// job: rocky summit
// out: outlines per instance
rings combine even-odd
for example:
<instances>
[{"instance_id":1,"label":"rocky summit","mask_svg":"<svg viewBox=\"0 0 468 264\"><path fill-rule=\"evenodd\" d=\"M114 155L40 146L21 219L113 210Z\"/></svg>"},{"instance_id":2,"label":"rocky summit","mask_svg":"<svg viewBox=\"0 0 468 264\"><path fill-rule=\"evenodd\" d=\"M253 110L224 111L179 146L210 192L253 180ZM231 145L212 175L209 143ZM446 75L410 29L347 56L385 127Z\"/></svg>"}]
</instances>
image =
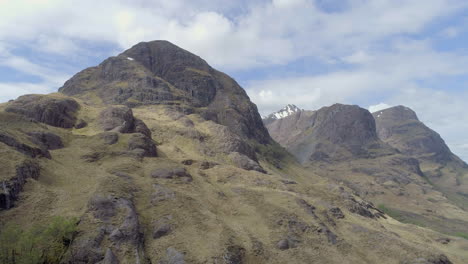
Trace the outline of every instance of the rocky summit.
<instances>
[{"instance_id":1,"label":"rocky summit","mask_svg":"<svg viewBox=\"0 0 468 264\"><path fill-rule=\"evenodd\" d=\"M246 93L232 78L212 68L201 58L166 41L154 41L140 43L119 55L106 60L96 67L91 67L80 72L67 81L59 91L63 94L80 98L86 101L108 104L125 105L132 107L161 104L172 105L187 114L196 113L215 122L226 126L241 137L252 138L262 143L266 143L271 139L263 125L255 105L251 103Z\"/></svg>"},{"instance_id":2,"label":"rocky summit","mask_svg":"<svg viewBox=\"0 0 468 264\"><path fill-rule=\"evenodd\" d=\"M377 131L380 138L403 153L423 159L429 159L437 162L460 161L450 150L438 133L432 130L420 122L415 112L407 107L401 106L397 106L373 113L377 126Z\"/></svg>"},{"instance_id":3,"label":"rocky summit","mask_svg":"<svg viewBox=\"0 0 468 264\"><path fill-rule=\"evenodd\" d=\"M386 153L390 153L394 150L382 143L377 136L375 120L368 111L357 106L336 104L329 107L325 107L315 111L302 111L273 122L268 121L266 125L274 139L288 149L302 164L318 160L322 161L326 160L333 161L344 160L355 157L370 157Z\"/></svg>"},{"instance_id":4,"label":"rocky summit","mask_svg":"<svg viewBox=\"0 0 468 264\"><path fill-rule=\"evenodd\" d=\"M462 238L466 232L468 213L452 199L452 189L442 191L432 184L420 157L413 156L379 136L379 124L368 111L357 106L336 105L309 112L290 105L265 127L256 108L244 91L232 78L212 68L201 58L166 41L142 42L118 55L76 74L57 93L46 95L26 95L0 105L0 263L117 264L188 263L238 264L247 263L467 263L468 241ZM458 177L464 187L463 170ZM446 171L441 169L439 178L444 178Z\"/></svg>"}]
</instances>

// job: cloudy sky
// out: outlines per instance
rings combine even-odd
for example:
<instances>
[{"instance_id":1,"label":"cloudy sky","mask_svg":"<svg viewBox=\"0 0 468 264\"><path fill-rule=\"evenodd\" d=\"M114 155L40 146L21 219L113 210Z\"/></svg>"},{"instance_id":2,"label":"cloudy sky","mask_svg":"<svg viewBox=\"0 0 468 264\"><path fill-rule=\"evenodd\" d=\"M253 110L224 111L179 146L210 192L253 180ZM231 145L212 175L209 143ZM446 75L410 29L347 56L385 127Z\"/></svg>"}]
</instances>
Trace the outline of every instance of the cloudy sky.
<instances>
[{"instance_id":1,"label":"cloudy sky","mask_svg":"<svg viewBox=\"0 0 468 264\"><path fill-rule=\"evenodd\" d=\"M263 115L279 109L290 102L306 109L314 109L337 102L355 104L373 110L401 104L413 108L424 122L442 135L455 153L468 160L468 1L464 0L211 0L79 0L0 0L0 103L26 93L47 93L55 91L76 72L99 63L108 56L115 55L141 41L166 39L204 58L213 66L231 75L244 87Z\"/></svg>"}]
</instances>

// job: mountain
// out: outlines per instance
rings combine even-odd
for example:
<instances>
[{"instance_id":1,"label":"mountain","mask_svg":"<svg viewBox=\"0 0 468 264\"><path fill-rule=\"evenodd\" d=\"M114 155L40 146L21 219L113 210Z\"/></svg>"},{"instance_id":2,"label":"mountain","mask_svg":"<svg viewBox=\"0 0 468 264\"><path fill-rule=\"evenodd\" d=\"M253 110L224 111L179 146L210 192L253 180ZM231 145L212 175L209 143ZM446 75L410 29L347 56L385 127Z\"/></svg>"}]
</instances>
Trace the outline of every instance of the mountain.
<instances>
[{"instance_id":1,"label":"mountain","mask_svg":"<svg viewBox=\"0 0 468 264\"><path fill-rule=\"evenodd\" d=\"M459 166L459 159L452 154L439 135L422 124L411 109L404 107L397 107L371 114L365 109L356 106L335 104L315 111L303 111L273 122L266 124L272 138L288 150L302 164L315 173L342 183L365 199L373 202L401 221L415 223L446 233L467 233L467 220L465 187L466 170Z\"/></svg>"},{"instance_id":2,"label":"mountain","mask_svg":"<svg viewBox=\"0 0 468 264\"><path fill-rule=\"evenodd\" d=\"M241 137L252 138L262 143L267 143L270 139L255 105L251 103L246 93L232 78L212 68L201 58L166 41L152 41L139 43L121 54L107 59L98 66L89 68L80 72L67 81L58 91L66 95L81 98L87 101L107 104L124 105L131 107L147 105L167 104L177 106L186 114L196 113L201 115L205 118L226 126Z\"/></svg>"},{"instance_id":3,"label":"mountain","mask_svg":"<svg viewBox=\"0 0 468 264\"><path fill-rule=\"evenodd\" d=\"M395 171L381 176L385 182L398 181L404 184L406 178L419 177L417 162L400 156L371 152L363 147L377 145L392 153L396 150L377 140L370 114L352 106L352 116L362 116L362 120L355 123L348 121L349 116L338 112L349 107L337 105L315 115L313 138L328 141L326 148L315 146L317 150L328 153L329 158L304 164L309 166L319 162L325 165L314 170L300 164L283 148L272 140L256 108L244 91L232 78L214 69L199 57L166 41L153 41L138 44L121 54L77 74L63 85L59 93L44 95L25 95L0 106L0 262L5 263L238 263L464 263L468 260L466 240L396 221L388 210L372 203L351 184L336 180L336 175L353 177L354 155L362 161L373 161L382 156ZM457 221L466 216L428 187L429 197L441 199L436 203L448 217L455 217ZM300 111L277 121L282 122L301 115L296 131L303 125L307 127L308 111ZM427 204L416 207L421 198L407 204L417 216L422 216ZM372 173L377 165L365 163L360 172ZM333 131L343 121L354 138L347 136L345 130ZM333 160L333 151L345 153ZM326 167L328 163L339 164L344 167ZM390 194L399 187L384 190ZM408 184L415 190L421 186Z\"/></svg>"},{"instance_id":4,"label":"mountain","mask_svg":"<svg viewBox=\"0 0 468 264\"><path fill-rule=\"evenodd\" d=\"M413 157L419 160L423 171L433 185L443 192L460 206L468 209L468 165L453 153L451 151L439 134L428 127L419 120L415 112L409 108L404 106L396 106L373 113L377 126L377 130L380 138L385 142L394 147L406 155Z\"/></svg>"},{"instance_id":5,"label":"mountain","mask_svg":"<svg viewBox=\"0 0 468 264\"><path fill-rule=\"evenodd\" d=\"M281 119L299 112L302 110L293 104L289 104L280 110L265 117L263 117L262 116L263 122L266 126L267 124L279 119Z\"/></svg>"},{"instance_id":6,"label":"mountain","mask_svg":"<svg viewBox=\"0 0 468 264\"><path fill-rule=\"evenodd\" d=\"M280 119L274 122L266 123L266 126L274 139L290 151L302 164L317 160L325 161L326 160L345 160L349 158L362 157L371 157L382 154L395 152L394 150L381 142L378 138L373 117L368 111L357 106L337 104L328 107L324 107L316 111L304 111L298 112L286 118Z\"/></svg>"},{"instance_id":7,"label":"mountain","mask_svg":"<svg viewBox=\"0 0 468 264\"><path fill-rule=\"evenodd\" d=\"M420 122L415 112L407 107L401 106L397 106L373 113L377 126L377 131L380 138L403 153L421 159L426 159L442 163L452 161L461 162L461 160L452 153L439 134L429 128Z\"/></svg>"}]
</instances>

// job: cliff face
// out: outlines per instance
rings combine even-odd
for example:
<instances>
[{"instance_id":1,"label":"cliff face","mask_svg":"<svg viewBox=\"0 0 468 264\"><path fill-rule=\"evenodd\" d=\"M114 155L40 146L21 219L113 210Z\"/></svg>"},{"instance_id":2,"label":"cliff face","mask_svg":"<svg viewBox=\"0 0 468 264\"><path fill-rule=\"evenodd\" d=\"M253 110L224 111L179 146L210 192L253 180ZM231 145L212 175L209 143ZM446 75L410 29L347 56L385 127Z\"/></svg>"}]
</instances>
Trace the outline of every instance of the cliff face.
<instances>
[{"instance_id":1,"label":"cliff face","mask_svg":"<svg viewBox=\"0 0 468 264\"><path fill-rule=\"evenodd\" d=\"M339 161L351 158L366 157L370 157L381 154L373 151L375 149L386 152L392 152L393 150L384 144L378 139L374 120L372 116L368 111L357 106L336 104L329 107L325 107L315 111L301 111L292 115L267 124L267 128L274 139L288 149L292 154L296 156L301 163L306 163L312 161Z\"/></svg>"},{"instance_id":2,"label":"cliff face","mask_svg":"<svg viewBox=\"0 0 468 264\"><path fill-rule=\"evenodd\" d=\"M439 134L420 122L415 112L407 107L401 106L397 106L373 113L377 126L377 131L380 138L403 153L414 157L426 159L441 163L452 161L459 160L450 150Z\"/></svg>"}]
</instances>

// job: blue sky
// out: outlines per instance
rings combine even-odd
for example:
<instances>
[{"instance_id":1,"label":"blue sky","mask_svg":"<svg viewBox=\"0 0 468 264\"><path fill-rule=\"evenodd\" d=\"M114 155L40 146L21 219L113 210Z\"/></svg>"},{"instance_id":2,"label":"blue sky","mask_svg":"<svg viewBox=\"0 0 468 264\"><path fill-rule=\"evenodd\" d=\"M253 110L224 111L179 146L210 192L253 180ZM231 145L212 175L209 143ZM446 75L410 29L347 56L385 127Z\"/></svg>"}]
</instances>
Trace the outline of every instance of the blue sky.
<instances>
[{"instance_id":1,"label":"blue sky","mask_svg":"<svg viewBox=\"0 0 468 264\"><path fill-rule=\"evenodd\" d=\"M292 103L306 109L315 109L338 102L358 105L373 110L400 104L412 107L426 124L441 134L455 153L468 160L468 6L468 2L463 0L262 0L241 1L137 0L66 1L58 0L0 0L0 103L27 93L48 93L56 91L73 74L87 67L96 65L109 56L115 55L141 41L166 39L202 57L215 67L234 77L246 90L263 115Z\"/></svg>"}]
</instances>

